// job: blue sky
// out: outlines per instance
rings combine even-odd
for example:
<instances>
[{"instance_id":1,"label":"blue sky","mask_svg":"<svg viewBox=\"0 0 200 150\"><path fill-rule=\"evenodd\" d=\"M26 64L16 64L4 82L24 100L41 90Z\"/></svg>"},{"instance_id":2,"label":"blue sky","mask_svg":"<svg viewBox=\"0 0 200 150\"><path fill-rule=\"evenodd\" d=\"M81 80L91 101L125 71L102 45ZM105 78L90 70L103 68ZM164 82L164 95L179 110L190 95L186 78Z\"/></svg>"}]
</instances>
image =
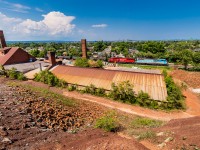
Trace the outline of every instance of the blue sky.
<instances>
[{"instance_id":1,"label":"blue sky","mask_svg":"<svg viewBox=\"0 0 200 150\"><path fill-rule=\"evenodd\" d=\"M4 30L7 41L8 40L79 40L82 38L86 38L89 40L155 40L182 39L200 39L200 0L181 0L183 1L175 0L116 0L118 1L110 0L103 0L99 1L95 0L61 0L57 1L53 0L43 0L39 1L33 0L0 0L0 25L0 29Z\"/></svg>"}]
</instances>

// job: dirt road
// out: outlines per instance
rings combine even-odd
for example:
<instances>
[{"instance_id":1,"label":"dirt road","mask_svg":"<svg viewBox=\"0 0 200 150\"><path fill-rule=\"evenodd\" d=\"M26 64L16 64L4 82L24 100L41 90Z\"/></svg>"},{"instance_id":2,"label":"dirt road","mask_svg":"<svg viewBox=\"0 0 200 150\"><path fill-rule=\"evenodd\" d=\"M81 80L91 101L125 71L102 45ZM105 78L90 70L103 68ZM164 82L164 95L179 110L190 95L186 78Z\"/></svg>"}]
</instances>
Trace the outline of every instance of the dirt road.
<instances>
[{"instance_id":1,"label":"dirt road","mask_svg":"<svg viewBox=\"0 0 200 150\"><path fill-rule=\"evenodd\" d=\"M91 95L85 94L81 94L77 92L72 92L64 91L64 93L63 93L65 96L92 102L105 106L110 108L115 109L128 113L141 116L144 117L148 117L153 119L157 119L165 121L168 121L173 119L186 118L192 117L200 115L200 101L198 97L194 94L189 91L184 91L184 95L186 96L186 104L188 107L186 111L168 112L152 110L146 108L142 108L142 107L125 104L115 101L104 98L98 97Z\"/></svg>"}]
</instances>

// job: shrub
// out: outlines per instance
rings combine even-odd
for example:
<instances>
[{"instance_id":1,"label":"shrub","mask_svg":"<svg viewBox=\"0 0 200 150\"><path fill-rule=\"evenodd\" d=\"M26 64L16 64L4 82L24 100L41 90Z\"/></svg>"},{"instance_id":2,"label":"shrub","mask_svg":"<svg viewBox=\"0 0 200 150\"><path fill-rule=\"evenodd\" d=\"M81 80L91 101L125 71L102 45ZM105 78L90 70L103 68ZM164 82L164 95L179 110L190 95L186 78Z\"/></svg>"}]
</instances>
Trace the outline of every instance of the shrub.
<instances>
[{"instance_id":1,"label":"shrub","mask_svg":"<svg viewBox=\"0 0 200 150\"><path fill-rule=\"evenodd\" d=\"M24 74L16 70L18 69L14 68L11 68L13 69L7 70L5 71L5 75L12 79L24 80L28 80L27 79L24 75Z\"/></svg>"},{"instance_id":2,"label":"shrub","mask_svg":"<svg viewBox=\"0 0 200 150\"><path fill-rule=\"evenodd\" d=\"M139 117L135 119L134 119L131 124L132 127L135 128L142 128L147 127L145 128L154 127L160 127L158 126L162 125L163 122L162 121L154 120L147 118L143 118Z\"/></svg>"},{"instance_id":3,"label":"shrub","mask_svg":"<svg viewBox=\"0 0 200 150\"><path fill-rule=\"evenodd\" d=\"M81 91L84 93L88 93L93 95L102 96L102 97L106 95L106 90L102 88L96 88L92 83L90 86L86 86L84 90Z\"/></svg>"},{"instance_id":4,"label":"shrub","mask_svg":"<svg viewBox=\"0 0 200 150\"><path fill-rule=\"evenodd\" d=\"M18 73L16 68L11 68L11 69L7 71L8 77L12 79L17 79L17 75Z\"/></svg>"},{"instance_id":5,"label":"shrub","mask_svg":"<svg viewBox=\"0 0 200 150\"><path fill-rule=\"evenodd\" d=\"M77 58L75 61L75 66L82 67L89 67L89 64L87 59L85 58Z\"/></svg>"},{"instance_id":6,"label":"shrub","mask_svg":"<svg viewBox=\"0 0 200 150\"><path fill-rule=\"evenodd\" d=\"M49 71L45 70L46 71L41 71L41 72L35 75L34 80L38 82L42 82L51 86L66 87L67 85L67 83L63 80L58 79L54 74Z\"/></svg>"},{"instance_id":7,"label":"shrub","mask_svg":"<svg viewBox=\"0 0 200 150\"><path fill-rule=\"evenodd\" d=\"M119 128L119 123L117 121L115 116L117 115L113 112L107 112L109 113L105 114L106 115L98 119L97 120L95 126L96 128L100 128L106 131L111 132L109 131L113 132L116 132Z\"/></svg>"},{"instance_id":8,"label":"shrub","mask_svg":"<svg viewBox=\"0 0 200 150\"><path fill-rule=\"evenodd\" d=\"M166 104L162 103L161 105L163 108L170 109L183 109L185 108L184 99L183 95L182 94L181 88L176 85L173 80L171 76L168 75L166 71L163 71L165 81L167 90L168 97L167 98L167 102Z\"/></svg>"},{"instance_id":9,"label":"shrub","mask_svg":"<svg viewBox=\"0 0 200 150\"><path fill-rule=\"evenodd\" d=\"M124 102L129 102L133 104L133 102L134 104L136 100L135 93L133 90L133 85L130 84L129 81L124 81L116 85L115 83L112 83L112 88L109 94L109 96L115 100L120 100Z\"/></svg>"},{"instance_id":10,"label":"shrub","mask_svg":"<svg viewBox=\"0 0 200 150\"><path fill-rule=\"evenodd\" d=\"M68 91L74 91L78 88L77 87L76 85L68 85Z\"/></svg>"},{"instance_id":11,"label":"shrub","mask_svg":"<svg viewBox=\"0 0 200 150\"><path fill-rule=\"evenodd\" d=\"M95 90L95 94L98 96L105 96L106 94L106 90L102 88L98 88Z\"/></svg>"},{"instance_id":12,"label":"shrub","mask_svg":"<svg viewBox=\"0 0 200 150\"><path fill-rule=\"evenodd\" d=\"M5 68L1 65L0 66L0 75L2 75L6 76L6 72Z\"/></svg>"},{"instance_id":13,"label":"shrub","mask_svg":"<svg viewBox=\"0 0 200 150\"><path fill-rule=\"evenodd\" d=\"M27 80L27 79L24 75L23 73L19 73L17 76L17 79L23 81Z\"/></svg>"}]
</instances>

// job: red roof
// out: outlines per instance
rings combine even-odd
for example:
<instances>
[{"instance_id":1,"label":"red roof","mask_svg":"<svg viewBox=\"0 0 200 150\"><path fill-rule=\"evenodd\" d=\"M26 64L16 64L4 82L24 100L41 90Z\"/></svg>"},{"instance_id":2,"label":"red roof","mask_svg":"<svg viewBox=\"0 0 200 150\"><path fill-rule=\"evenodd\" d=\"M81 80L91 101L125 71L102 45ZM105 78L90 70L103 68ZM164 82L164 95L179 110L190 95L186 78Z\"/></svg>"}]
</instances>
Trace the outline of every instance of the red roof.
<instances>
[{"instance_id":1,"label":"red roof","mask_svg":"<svg viewBox=\"0 0 200 150\"><path fill-rule=\"evenodd\" d=\"M10 48L6 47L0 50L10 50L5 55L0 57L0 64L2 65L6 65L19 63L28 62L30 58L36 59L35 58L22 49L18 47L14 47Z\"/></svg>"}]
</instances>

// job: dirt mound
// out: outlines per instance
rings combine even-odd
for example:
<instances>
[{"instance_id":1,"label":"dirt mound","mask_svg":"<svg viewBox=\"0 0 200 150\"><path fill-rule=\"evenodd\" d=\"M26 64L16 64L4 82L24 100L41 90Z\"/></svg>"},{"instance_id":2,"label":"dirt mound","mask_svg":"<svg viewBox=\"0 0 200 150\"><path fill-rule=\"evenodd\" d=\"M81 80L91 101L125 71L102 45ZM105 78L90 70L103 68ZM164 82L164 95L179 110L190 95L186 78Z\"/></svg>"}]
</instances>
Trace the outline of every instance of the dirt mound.
<instances>
[{"instance_id":1,"label":"dirt mound","mask_svg":"<svg viewBox=\"0 0 200 150\"><path fill-rule=\"evenodd\" d=\"M161 143L165 141L167 141L166 144L165 149L185 149L190 150L199 149L200 147L200 126L199 121L200 123L200 117L195 117L191 118L183 119L178 119L169 121L166 125L160 128L156 129L157 134L158 133L163 133L168 136L164 136L158 140Z\"/></svg>"},{"instance_id":2,"label":"dirt mound","mask_svg":"<svg viewBox=\"0 0 200 150\"><path fill-rule=\"evenodd\" d=\"M36 146L31 147L31 150L51 150L55 149L64 150L90 150L137 150L144 150L148 149L146 148L141 144L134 140L126 139L116 135L117 134L106 132L101 131L103 130L96 129L90 130L92 129L84 131L77 133L79 134L74 134L69 136L69 134L62 136L57 135L56 140L51 137L46 143L41 145L39 144Z\"/></svg>"},{"instance_id":3,"label":"dirt mound","mask_svg":"<svg viewBox=\"0 0 200 150\"><path fill-rule=\"evenodd\" d=\"M173 70L175 71L171 72L172 77L173 77L180 80L184 82L188 85L193 88L200 88L200 72L189 72L182 70Z\"/></svg>"}]
</instances>

